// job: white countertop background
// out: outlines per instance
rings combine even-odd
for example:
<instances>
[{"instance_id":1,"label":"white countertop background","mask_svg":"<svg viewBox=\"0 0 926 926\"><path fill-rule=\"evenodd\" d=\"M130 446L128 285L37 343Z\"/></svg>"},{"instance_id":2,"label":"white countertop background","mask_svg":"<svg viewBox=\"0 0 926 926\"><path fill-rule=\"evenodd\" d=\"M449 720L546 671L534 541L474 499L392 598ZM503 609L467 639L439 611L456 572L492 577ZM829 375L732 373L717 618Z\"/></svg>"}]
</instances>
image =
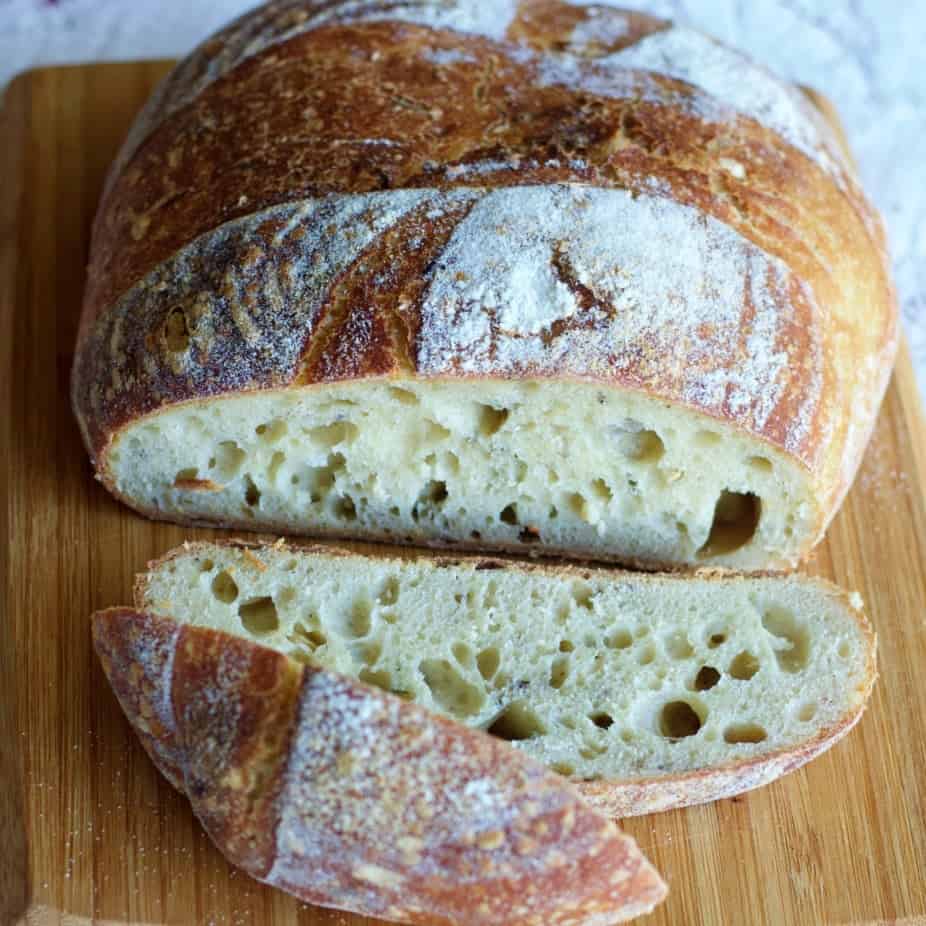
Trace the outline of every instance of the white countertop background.
<instances>
[{"instance_id":1,"label":"white countertop background","mask_svg":"<svg viewBox=\"0 0 926 926\"><path fill-rule=\"evenodd\" d=\"M887 219L904 322L922 394L926 396L926 86L926 0L612 0L617 5L639 9L692 24L748 52L785 77L820 89L838 106L860 165L864 184ZM0 86L21 70L44 64L180 56L237 14L255 5L255 0L0 0Z\"/></svg>"}]
</instances>

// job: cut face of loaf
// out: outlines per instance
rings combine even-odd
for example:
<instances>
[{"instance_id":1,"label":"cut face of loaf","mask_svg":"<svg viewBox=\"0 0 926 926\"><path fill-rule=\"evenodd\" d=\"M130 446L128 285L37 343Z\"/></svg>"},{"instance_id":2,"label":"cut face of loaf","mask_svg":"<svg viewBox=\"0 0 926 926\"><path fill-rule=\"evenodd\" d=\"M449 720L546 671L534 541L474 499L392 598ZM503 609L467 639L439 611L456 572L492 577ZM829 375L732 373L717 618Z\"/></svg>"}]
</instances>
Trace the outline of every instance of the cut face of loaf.
<instances>
[{"instance_id":1,"label":"cut face of loaf","mask_svg":"<svg viewBox=\"0 0 926 926\"><path fill-rule=\"evenodd\" d=\"M528 567L494 561L367 557L328 550L198 544L174 552L138 580L137 608L249 639L299 660L359 679L467 725L486 730L579 783L589 798L616 815L629 815L727 796L754 787L806 762L847 732L860 716L874 680L874 638L866 621L832 585L799 577L681 579L573 569Z\"/></svg>"},{"instance_id":2,"label":"cut face of loaf","mask_svg":"<svg viewBox=\"0 0 926 926\"><path fill-rule=\"evenodd\" d=\"M776 449L710 419L640 397L582 384L542 383L429 384L401 381L252 395L184 406L132 425L118 439L110 456L117 491L159 515L301 534L323 534L549 552L582 552L597 558L652 564L720 565L748 569L794 561L821 517L807 471Z\"/></svg>"}]
</instances>

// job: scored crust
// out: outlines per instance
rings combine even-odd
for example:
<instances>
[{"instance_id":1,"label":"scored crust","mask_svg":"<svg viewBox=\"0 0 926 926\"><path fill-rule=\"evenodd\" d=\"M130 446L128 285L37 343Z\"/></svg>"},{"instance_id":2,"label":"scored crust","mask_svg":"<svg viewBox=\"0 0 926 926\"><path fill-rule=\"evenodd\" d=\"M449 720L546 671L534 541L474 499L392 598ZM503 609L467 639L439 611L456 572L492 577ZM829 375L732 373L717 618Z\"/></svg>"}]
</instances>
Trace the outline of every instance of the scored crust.
<instances>
[{"instance_id":1,"label":"scored crust","mask_svg":"<svg viewBox=\"0 0 926 926\"><path fill-rule=\"evenodd\" d=\"M377 378L542 378L591 380L701 411L781 448L809 470L821 513L806 549L819 538L853 477L887 381L896 347L896 310L881 225L819 113L795 89L691 30L613 9L553 2L476 4L459 0L447 4L310 2L274 3L239 21L181 65L149 108L117 164L97 218L85 305L73 376L74 407L99 474L115 490L106 456L114 438L138 418L177 403L254 390ZM659 213L692 235L721 234L743 271L726 275L715 296L687 297L683 336L657 313L653 285L673 262L672 245L659 241L621 300L603 271L582 268L583 243L557 242L557 229L530 220L549 255L523 254L518 272L551 274L573 292L579 312L536 333L527 317L501 327L478 293L498 283L476 258L492 243L492 216L500 209L517 243L519 204L531 199L542 217L590 203L605 215ZM485 330L479 345L458 340L456 333ZM518 292L503 290L495 297L518 307ZM742 80L718 82L715 76L735 68Z\"/></svg>"},{"instance_id":2,"label":"scored crust","mask_svg":"<svg viewBox=\"0 0 926 926\"><path fill-rule=\"evenodd\" d=\"M304 666L264 647L217 632L126 609L113 609L93 615L94 640L105 670L127 716L152 758L185 795L219 849L249 874L313 903L409 923L531 926L614 923L648 911L665 896L665 886L633 842L604 817L585 806L566 782L502 743L438 717L396 697L331 673Z\"/></svg>"}]
</instances>

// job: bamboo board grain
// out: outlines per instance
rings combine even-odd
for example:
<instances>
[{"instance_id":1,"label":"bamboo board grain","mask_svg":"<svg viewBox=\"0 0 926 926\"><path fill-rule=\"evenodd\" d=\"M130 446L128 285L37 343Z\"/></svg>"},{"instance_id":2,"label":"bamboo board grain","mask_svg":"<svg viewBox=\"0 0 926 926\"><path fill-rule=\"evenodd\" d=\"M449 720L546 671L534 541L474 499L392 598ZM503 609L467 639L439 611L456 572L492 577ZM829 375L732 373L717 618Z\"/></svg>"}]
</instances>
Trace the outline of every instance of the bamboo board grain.
<instances>
[{"instance_id":1,"label":"bamboo board grain","mask_svg":"<svg viewBox=\"0 0 926 926\"><path fill-rule=\"evenodd\" d=\"M104 174L131 118L167 67L162 62L44 70L23 76L6 93L0 126L0 485L3 496L0 547L3 611L0 615L0 924L190 923L268 926L359 926L373 921L310 908L235 873L209 844L183 800L159 777L130 732L92 654L87 617L97 607L130 601L131 576L153 557L189 536L208 537L213 533L148 523L120 507L93 481L68 405L67 379L77 322L90 223ZM857 924L926 922L926 508L926 439L908 358L903 354L857 485L809 568L862 593L879 633L881 678L868 713L851 737L809 767L761 791L708 806L632 820L625 824L671 885L668 903L641 923L659 924Z\"/></svg>"}]
</instances>

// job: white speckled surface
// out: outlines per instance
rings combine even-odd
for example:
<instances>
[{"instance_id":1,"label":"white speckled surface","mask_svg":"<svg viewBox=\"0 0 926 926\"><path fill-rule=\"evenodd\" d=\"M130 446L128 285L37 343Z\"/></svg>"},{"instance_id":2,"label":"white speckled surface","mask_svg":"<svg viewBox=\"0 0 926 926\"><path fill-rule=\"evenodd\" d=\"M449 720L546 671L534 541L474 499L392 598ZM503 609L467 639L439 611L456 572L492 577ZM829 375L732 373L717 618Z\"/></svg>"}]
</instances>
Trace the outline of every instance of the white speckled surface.
<instances>
[{"instance_id":1,"label":"white speckled surface","mask_svg":"<svg viewBox=\"0 0 926 926\"><path fill-rule=\"evenodd\" d=\"M614 5L637 8L692 24L745 50L787 78L816 87L835 102L845 122L867 188L887 218L906 330L922 393L926 396L926 161L919 146L926 127L926 77L923 54L926 43L926 1L913 0L622 0ZM179 56L220 25L255 4L250 0L0 0L0 85L22 69L42 64L112 59Z\"/></svg>"}]
</instances>

